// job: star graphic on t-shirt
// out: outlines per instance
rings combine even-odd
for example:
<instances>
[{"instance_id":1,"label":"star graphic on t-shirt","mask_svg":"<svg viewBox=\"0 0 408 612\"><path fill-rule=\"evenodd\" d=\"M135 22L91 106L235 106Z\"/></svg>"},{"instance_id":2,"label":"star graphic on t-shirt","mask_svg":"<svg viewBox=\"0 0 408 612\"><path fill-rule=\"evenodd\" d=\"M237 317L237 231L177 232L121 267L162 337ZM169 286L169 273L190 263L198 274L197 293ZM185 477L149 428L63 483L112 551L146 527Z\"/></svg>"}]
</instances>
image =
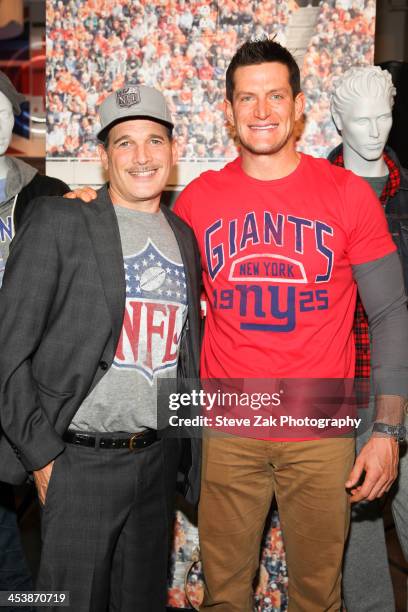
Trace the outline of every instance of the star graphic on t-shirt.
<instances>
[{"instance_id":1,"label":"star graphic on t-shirt","mask_svg":"<svg viewBox=\"0 0 408 612\"><path fill-rule=\"evenodd\" d=\"M124 263L127 279L126 294L127 298L135 297L150 300L156 298L163 300L164 297L171 302L187 304L186 283L182 283L176 277L185 278L183 265L175 262L164 256L149 239L144 248L138 253L124 258Z\"/></svg>"}]
</instances>

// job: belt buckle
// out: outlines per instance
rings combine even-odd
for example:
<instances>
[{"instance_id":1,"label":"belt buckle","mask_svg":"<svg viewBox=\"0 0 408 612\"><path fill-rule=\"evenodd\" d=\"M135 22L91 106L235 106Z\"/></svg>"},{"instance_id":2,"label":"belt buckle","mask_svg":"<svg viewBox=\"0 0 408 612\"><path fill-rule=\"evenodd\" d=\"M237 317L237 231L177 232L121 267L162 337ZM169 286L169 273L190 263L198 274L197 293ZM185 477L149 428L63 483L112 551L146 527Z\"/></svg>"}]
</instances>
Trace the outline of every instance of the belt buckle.
<instances>
[{"instance_id":1,"label":"belt buckle","mask_svg":"<svg viewBox=\"0 0 408 612\"><path fill-rule=\"evenodd\" d=\"M142 435L143 432L139 432L131 435L131 436L129 439L128 446L129 450L134 451L140 450L138 449L133 447L134 440L138 438Z\"/></svg>"}]
</instances>

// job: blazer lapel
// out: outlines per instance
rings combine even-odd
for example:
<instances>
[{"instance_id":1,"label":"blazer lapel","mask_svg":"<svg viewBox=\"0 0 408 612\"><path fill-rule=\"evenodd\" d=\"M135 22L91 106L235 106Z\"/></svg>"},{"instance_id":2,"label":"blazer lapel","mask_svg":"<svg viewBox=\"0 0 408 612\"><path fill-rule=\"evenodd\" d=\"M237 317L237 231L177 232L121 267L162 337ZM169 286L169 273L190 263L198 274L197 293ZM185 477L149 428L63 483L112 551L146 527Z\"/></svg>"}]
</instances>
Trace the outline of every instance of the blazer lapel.
<instances>
[{"instance_id":1,"label":"blazer lapel","mask_svg":"<svg viewBox=\"0 0 408 612\"><path fill-rule=\"evenodd\" d=\"M83 204L82 209L93 246L105 294L107 304L110 311L112 320L113 346L116 348L121 332L125 307L126 291L123 258L120 235L117 220L106 184L98 191L97 199L89 204Z\"/></svg>"}]
</instances>

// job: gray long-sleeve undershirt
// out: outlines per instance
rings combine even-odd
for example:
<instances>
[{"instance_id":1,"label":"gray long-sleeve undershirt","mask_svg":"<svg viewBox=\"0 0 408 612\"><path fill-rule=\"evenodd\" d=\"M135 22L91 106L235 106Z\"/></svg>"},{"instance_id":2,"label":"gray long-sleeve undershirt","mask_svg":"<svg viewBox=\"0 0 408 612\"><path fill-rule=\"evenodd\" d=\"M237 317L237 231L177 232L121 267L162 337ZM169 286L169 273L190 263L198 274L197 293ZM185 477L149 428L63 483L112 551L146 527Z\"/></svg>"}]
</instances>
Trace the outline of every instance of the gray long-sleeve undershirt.
<instances>
[{"instance_id":1,"label":"gray long-sleeve undershirt","mask_svg":"<svg viewBox=\"0 0 408 612\"><path fill-rule=\"evenodd\" d=\"M402 270L398 254L395 252L377 260L353 266L353 275L357 283L359 293L367 315L372 343L371 363L375 396L400 396L404 398L408 397L408 315ZM396 414L392 415L397 409L402 412L402 402L393 403L390 397L388 422L395 422ZM386 421L387 409L381 416L377 415L377 419Z\"/></svg>"}]
</instances>

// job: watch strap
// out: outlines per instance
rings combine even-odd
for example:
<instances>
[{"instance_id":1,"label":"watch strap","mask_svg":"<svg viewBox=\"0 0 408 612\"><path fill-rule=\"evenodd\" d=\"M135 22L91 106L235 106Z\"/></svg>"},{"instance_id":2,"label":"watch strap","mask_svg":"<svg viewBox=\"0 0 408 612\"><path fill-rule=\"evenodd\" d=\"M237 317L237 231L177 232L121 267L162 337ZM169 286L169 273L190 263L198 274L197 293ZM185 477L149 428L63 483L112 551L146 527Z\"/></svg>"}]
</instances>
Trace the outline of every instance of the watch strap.
<instances>
[{"instance_id":1,"label":"watch strap","mask_svg":"<svg viewBox=\"0 0 408 612\"><path fill-rule=\"evenodd\" d=\"M379 422L374 423L372 431L384 434L388 436L393 437L399 442L405 441L406 437L406 427L402 424L393 425L385 423Z\"/></svg>"}]
</instances>

